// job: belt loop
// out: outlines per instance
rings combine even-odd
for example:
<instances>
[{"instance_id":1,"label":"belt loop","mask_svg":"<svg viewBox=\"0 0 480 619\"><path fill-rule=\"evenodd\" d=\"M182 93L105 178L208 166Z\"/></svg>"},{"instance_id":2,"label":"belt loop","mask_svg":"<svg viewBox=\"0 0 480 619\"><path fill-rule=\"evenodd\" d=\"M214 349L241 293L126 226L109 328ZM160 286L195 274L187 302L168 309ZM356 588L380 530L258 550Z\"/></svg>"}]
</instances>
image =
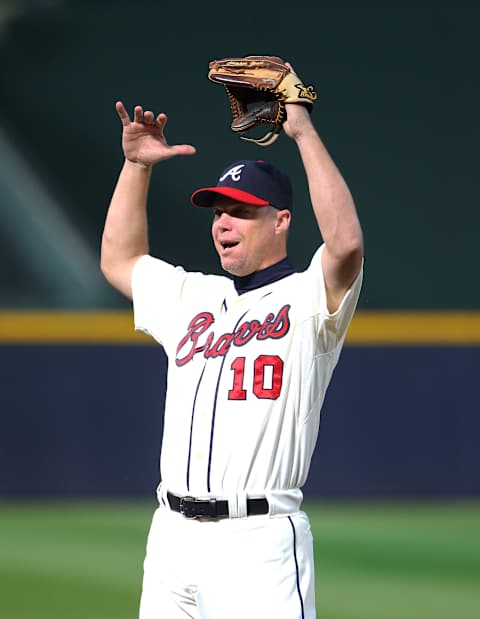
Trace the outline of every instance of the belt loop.
<instances>
[{"instance_id":1,"label":"belt loop","mask_svg":"<svg viewBox=\"0 0 480 619\"><path fill-rule=\"evenodd\" d=\"M167 495L167 491L168 491L163 482L160 482L157 488L156 495L157 493L157 499L160 504L162 504L169 509L171 509L171 507L168 501Z\"/></svg>"},{"instance_id":2,"label":"belt loop","mask_svg":"<svg viewBox=\"0 0 480 619\"><path fill-rule=\"evenodd\" d=\"M228 500L229 510L229 518L247 518L247 496L246 492L239 492L235 495L229 496Z\"/></svg>"}]
</instances>

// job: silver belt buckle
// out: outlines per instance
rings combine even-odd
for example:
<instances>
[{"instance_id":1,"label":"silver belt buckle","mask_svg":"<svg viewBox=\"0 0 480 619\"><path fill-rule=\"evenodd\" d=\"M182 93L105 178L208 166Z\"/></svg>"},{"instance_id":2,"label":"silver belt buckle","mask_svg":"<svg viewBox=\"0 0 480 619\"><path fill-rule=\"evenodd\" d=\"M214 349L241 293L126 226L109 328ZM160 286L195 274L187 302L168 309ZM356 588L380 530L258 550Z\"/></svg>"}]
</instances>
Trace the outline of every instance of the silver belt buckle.
<instances>
[{"instance_id":1,"label":"silver belt buckle","mask_svg":"<svg viewBox=\"0 0 480 619\"><path fill-rule=\"evenodd\" d=\"M185 506L185 502L192 504L195 502L195 497L191 496L185 496L180 498L180 502L179 506L180 510L180 514L187 518L193 519L197 518L197 515L190 510L188 504L186 505Z\"/></svg>"}]
</instances>

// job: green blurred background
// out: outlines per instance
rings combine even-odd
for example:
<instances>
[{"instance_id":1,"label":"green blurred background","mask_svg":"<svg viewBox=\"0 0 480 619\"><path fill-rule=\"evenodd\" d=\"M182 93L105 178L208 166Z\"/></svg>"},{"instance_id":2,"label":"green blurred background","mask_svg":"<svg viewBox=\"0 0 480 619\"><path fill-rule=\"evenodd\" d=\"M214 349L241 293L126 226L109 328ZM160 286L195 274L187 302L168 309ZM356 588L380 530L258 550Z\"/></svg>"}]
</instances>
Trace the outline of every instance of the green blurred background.
<instances>
[{"instance_id":1,"label":"green blurred background","mask_svg":"<svg viewBox=\"0 0 480 619\"><path fill-rule=\"evenodd\" d=\"M259 53L278 54L291 62L306 83L314 83L319 95L312 118L351 187L363 225L366 245L366 278L360 301L360 311L479 311L478 260L480 212L477 187L480 87L478 74L480 5L472 2L329 2L245 6L222 2L174 3L77 0L0 0L0 309L20 314L27 310L130 310L129 304L105 284L97 265L104 216L122 160L119 122L113 107L116 100L168 113L168 141L194 143L198 156L167 162L155 172L149 199L151 252L192 269L220 272L209 238L209 217L189 206L188 194L205 183L214 182L226 163L249 156L268 159L291 173L298 207L291 236L290 255L297 268L306 266L319 240L308 202L303 171L295 149L285 135L267 150L243 143L229 131L230 115L224 90L206 79L209 59ZM395 401L408 406L410 433L425 432L416 448L426 463L417 475L437 479L427 497L420 482L393 503L387 493L372 500L353 491L333 502L311 495L307 505L316 539L318 616L324 619L472 619L480 617L480 556L479 539L478 468L468 467L469 485L460 483L463 462L478 462L478 340L456 349L402 350L379 347L377 365L362 364L356 354L342 381L358 390L342 403L351 416L340 417L343 443L332 443L340 472L347 452L360 442L378 447L390 413L399 424ZM120 462L108 457L113 445L124 445L108 424L118 414L131 441L146 441L130 416L133 404L103 406L102 393L111 389L115 378L94 365L101 384L86 398L84 390L91 351L82 351L82 365L73 363L79 350L56 347L11 347L5 341L0 346L1 395L0 490L0 619L121 618L136 617L145 541L154 504L144 496L105 501L100 492L88 502L69 476L72 458L89 471L87 479L113 477ZM43 476L44 487L63 473L70 490L64 497L28 491L27 477ZM397 459L399 471L411 457L411 445L402 433L397 445L383 444L385 454ZM146 382L159 380L154 369L126 385L141 394ZM77 425L84 405L102 429ZM103 461L88 452L94 431L99 431L97 449L106 448ZM364 369L383 365L390 370L391 384ZM16 327L10 316L0 313L3 334ZM453 471L448 492L441 493L446 472ZM135 367L138 358L122 349L125 361ZM47 360L60 357L65 375ZM72 436L86 447L72 453ZM346 466L352 488L359 481ZM122 465L128 470L134 449ZM369 463L377 474L382 462ZM327 413L324 438L329 441ZM150 399L139 403L150 411ZM53 402L52 391L63 394Z\"/></svg>"},{"instance_id":2,"label":"green blurred background","mask_svg":"<svg viewBox=\"0 0 480 619\"><path fill-rule=\"evenodd\" d=\"M319 237L308 203L304 175L296 150L285 135L267 149L242 143L229 129L231 117L224 88L206 80L209 59L256 53L275 53L290 60L304 81L315 83L319 97L312 117L350 185L364 226L368 274L360 303L362 308L432 309L445 308L479 309L480 301L477 272L478 231L480 220L477 185L480 88L478 77L478 41L479 5L471 2L341 2L239 6L221 2L174 3L72 0L2 0L0 18L0 75L3 161L12 161L13 150L26 167L4 166L2 177L0 264L2 281L1 305L13 307L127 307L99 277L96 262L104 216L122 160L119 122L114 109L115 100L122 99L130 111L136 103L169 114L168 141L194 143L199 155L171 161L158 168L151 191L151 251L192 268L217 272L219 267L209 240L209 217L189 206L190 191L215 180L228 162L247 157L269 158L292 175L299 212L292 230L290 254L298 269L307 265ZM40 201L37 182L45 194Z\"/></svg>"}]
</instances>

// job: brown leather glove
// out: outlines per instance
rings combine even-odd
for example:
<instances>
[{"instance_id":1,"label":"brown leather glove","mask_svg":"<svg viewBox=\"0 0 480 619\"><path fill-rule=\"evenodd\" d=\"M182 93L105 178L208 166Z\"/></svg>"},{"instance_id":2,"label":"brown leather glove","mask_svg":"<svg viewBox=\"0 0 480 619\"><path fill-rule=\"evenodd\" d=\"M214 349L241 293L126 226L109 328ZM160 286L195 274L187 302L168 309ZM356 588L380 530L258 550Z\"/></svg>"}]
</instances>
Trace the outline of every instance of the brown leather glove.
<instances>
[{"instance_id":1,"label":"brown leather glove","mask_svg":"<svg viewBox=\"0 0 480 619\"><path fill-rule=\"evenodd\" d=\"M267 124L268 131L263 137L257 138L240 135L241 139L265 146L272 144L278 137L282 130L282 124L286 117L285 104L293 103L306 105L310 111L317 96L312 85L305 86L300 79L280 57L259 55L240 58L227 58L220 60L212 60L209 64L208 78L212 81L223 84L227 92L233 118L231 125L232 131L242 134Z\"/></svg>"}]
</instances>

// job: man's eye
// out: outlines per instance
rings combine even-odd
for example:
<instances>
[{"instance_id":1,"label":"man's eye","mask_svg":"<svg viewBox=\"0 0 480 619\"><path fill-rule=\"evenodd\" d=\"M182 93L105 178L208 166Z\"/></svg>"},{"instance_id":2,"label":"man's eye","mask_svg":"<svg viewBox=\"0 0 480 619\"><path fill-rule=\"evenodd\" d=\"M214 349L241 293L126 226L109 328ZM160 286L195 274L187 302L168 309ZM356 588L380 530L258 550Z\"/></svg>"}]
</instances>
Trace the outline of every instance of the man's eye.
<instances>
[{"instance_id":1,"label":"man's eye","mask_svg":"<svg viewBox=\"0 0 480 619\"><path fill-rule=\"evenodd\" d=\"M242 218L248 215L248 208L243 207L239 207L233 212L233 216L238 218Z\"/></svg>"}]
</instances>

